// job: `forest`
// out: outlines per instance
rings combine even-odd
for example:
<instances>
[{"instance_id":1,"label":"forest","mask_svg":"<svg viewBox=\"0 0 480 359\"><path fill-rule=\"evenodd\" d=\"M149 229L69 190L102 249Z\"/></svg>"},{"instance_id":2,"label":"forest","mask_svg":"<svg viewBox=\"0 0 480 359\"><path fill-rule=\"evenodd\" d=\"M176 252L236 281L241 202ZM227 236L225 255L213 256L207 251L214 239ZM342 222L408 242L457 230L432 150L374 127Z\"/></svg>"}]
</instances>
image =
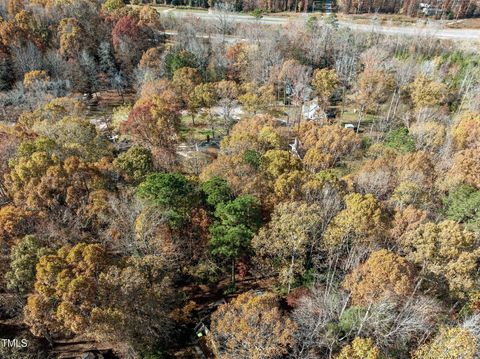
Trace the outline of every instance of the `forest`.
<instances>
[{"instance_id":1,"label":"forest","mask_svg":"<svg viewBox=\"0 0 480 359\"><path fill-rule=\"evenodd\" d=\"M120 0L1 0L0 13L0 359L82 358L361 359L468 359L480 358L480 57L476 43L443 41L432 36L389 36L340 27L335 16L302 18L282 26L231 22L223 11L211 22L194 17L176 18L147 6L127 6Z\"/></svg>"}]
</instances>

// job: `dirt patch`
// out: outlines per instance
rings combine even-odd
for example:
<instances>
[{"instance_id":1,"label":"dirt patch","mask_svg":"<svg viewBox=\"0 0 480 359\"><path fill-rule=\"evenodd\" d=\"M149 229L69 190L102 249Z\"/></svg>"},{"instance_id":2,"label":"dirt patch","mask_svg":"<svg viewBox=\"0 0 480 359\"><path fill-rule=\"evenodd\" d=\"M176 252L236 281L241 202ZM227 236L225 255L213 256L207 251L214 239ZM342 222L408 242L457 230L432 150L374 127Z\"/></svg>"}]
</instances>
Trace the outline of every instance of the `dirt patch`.
<instances>
[{"instance_id":1,"label":"dirt patch","mask_svg":"<svg viewBox=\"0 0 480 359\"><path fill-rule=\"evenodd\" d=\"M102 357L106 359L116 359L121 357L121 350L119 356L114 352L115 346L111 343L99 343L83 337L82 336L78 336L71 339L60 340L55 342L54 346L50 354L55 355L55 357L60 359L79 358L88 353L92 353L93 357Z\"/></svg>"},{"instance_id":2,"label":"dirt patch","mask_svg":"<svg viewBox=\"0 0 480 359\"><path fill-rule=\"evenodd\" d=\"M480 18L471 18L469 19L464 19L453 21L446 22L445 25L447 28L458 29L480 29Z\"/></svg>"}]
</instances>

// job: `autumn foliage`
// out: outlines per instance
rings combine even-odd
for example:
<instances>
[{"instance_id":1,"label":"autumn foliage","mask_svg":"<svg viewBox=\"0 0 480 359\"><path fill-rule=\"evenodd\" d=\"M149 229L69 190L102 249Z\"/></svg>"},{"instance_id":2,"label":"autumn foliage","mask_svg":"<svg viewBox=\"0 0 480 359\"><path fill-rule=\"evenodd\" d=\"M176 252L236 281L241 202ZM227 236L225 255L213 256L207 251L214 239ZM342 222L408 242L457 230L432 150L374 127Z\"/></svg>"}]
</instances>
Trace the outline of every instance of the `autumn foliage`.
<instances>
[{"instance_id":1,"label":"autumn foliage","mask_svg":"<svg viewBox=\"0 0 480 359\"><path fill-rule=\"evenodd\" d=\"M318 2L299 1L169 2L162 5L209 7L209 14L190 16L139 1L53 0L6 0L0 2L0 328L7 338L28 339L28 348L0 345L0 358L29 359L49 357L188 358L198 357L248 359L472 359L480 357L480 57L468 37L461 42L447 41L434 34L408 37L344 26L334 14L318 17ZM412 1L351 1L337 1L332 11L393 13L416 14L419 5ZM436 3L444 18L477 14L479 4L459 1ZM262 13L282 10L306 12L282 27ZM243 22L232 11L253 12L255 20Z\"/></svg>"}]
</instances>

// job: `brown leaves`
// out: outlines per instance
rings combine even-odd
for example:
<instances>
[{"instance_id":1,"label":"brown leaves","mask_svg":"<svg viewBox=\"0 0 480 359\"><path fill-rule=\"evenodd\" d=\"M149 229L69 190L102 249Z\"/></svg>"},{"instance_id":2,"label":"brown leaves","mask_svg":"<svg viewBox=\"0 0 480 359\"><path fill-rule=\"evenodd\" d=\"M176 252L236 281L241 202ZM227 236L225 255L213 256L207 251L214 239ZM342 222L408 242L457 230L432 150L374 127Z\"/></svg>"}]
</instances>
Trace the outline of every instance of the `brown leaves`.
<instances>
[{"instance_id":1,"label":"brown leaves","mask_svg":"<svg viewBox=\"0 0 480 359\"><path fill-rule=\"evenodd\" d=\"M211 335L215 345L214 349L218 358L225 359L247 358L258 359L276 358L287 353L289 348L292 344L292 332L294 328L293 322L278 309L276 296L268 293L262 294L248 292L240 295L230 303L222 305L212 316Z\"/></svg>"},{"instance_id":2,"label":"brown leaves","mask_svg":"<svg viewBox=\"0 0 480 359\"><path fill-rule=\"evenodd\" d=\"M369 304L392 296L407 297L412 294L414 286L415 272L413 266L405 259L392 252L383 249L372 253L366 262L362 264L346 277L343 283L344 287L351 292L352 297L352 301L354 305L368 306Z\"/></svg>"},{"instance_id":3,"label":"brown leaves","mask_svg":"<svg viewBox=\"0 0 480 359\"><path fill-rule=\"evenodd\" d=\"M173 153L175 149L174 147L178 139L180 124L180 119L179 115L180 105L179 100L175 93L171 90L167 89L160 94L147 99L140 99L129 114L127 121L122 124L121 131L129 136L137 143L149 149L151 149L157 163L162 165L169 166L171 158L166 153Z\"/></svg>"},{"instance_id":4,"label":"brown leaves","mask_svg":"<svg viewBox=\"0 0 480 359\"><path fill-rule=\"evenodd\" d=\"M336 125L324 126L319 126L312 122L304 122L300 128L300 141L303 149L306 153L304 159L305 165L313 171L329 168L337 164L339 160L349 155L353 155L355 151L360 148L361 140L359 136L349 129L342 128Z\"/></svg>"},{"instance_id":5,"label":"brown leaves","mask_svg":"<svg viewBox=\"0 0 480 359\"><path fill-rule=\"evenodd\" d=\"M31 228L34 221L32 213L23 210L10 205L6 206L0 208L0 243L18 238L28 233Z\"/></svg>"},{"instance_id":6,"label":"brown leaves","mask_svg":"<svg viewBox=\"0 0 480 359\"><path fill-rule=\"evenodd\" d=\"M359 74L356 85L355 91L351 98L361 113L376 113L378 110L380 105L386 101L393 90L395 85L395 80L391 74L383 70L376 69L368 65L363 72Z\"/></svg>"},{"instance_id":7,"label":"brown leaves","mask_svg":"<svg viewBox=\"0 0 480 359\"><path fill-rule=\"evenodd\" d=\"M452 177L460 182L462 181L475 187L480 188L480 149L467 149L456 153L453 159L453 165L449 172Z\"/></svg>"}]
</instances>

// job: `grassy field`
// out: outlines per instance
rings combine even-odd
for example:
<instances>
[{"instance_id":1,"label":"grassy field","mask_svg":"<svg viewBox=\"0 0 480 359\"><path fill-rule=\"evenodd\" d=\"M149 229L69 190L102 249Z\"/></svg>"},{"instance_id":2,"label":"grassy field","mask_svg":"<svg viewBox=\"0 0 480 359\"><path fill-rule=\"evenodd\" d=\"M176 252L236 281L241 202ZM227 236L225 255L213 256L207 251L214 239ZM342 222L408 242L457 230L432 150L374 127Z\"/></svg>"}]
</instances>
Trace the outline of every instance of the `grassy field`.
<instances>
[{"instance_id":1,"label":"grassy field","mask_svg":"<svg viewBox=\"0 0 480 359\"><path fill-rule=\"evenodd\" d=\"M220 123L217 118L214 124L214 129L213 131L211 125L208 120L208 119L203 116L197 116L195 119L195 124L192 124L192 116L185 114L181 116L181 127L180 132L185 141L190 142L196 142L194 143L206 141L208 135L210 139L225 135L223 129L220 125Z\"/></svg>"}]
</instances>

